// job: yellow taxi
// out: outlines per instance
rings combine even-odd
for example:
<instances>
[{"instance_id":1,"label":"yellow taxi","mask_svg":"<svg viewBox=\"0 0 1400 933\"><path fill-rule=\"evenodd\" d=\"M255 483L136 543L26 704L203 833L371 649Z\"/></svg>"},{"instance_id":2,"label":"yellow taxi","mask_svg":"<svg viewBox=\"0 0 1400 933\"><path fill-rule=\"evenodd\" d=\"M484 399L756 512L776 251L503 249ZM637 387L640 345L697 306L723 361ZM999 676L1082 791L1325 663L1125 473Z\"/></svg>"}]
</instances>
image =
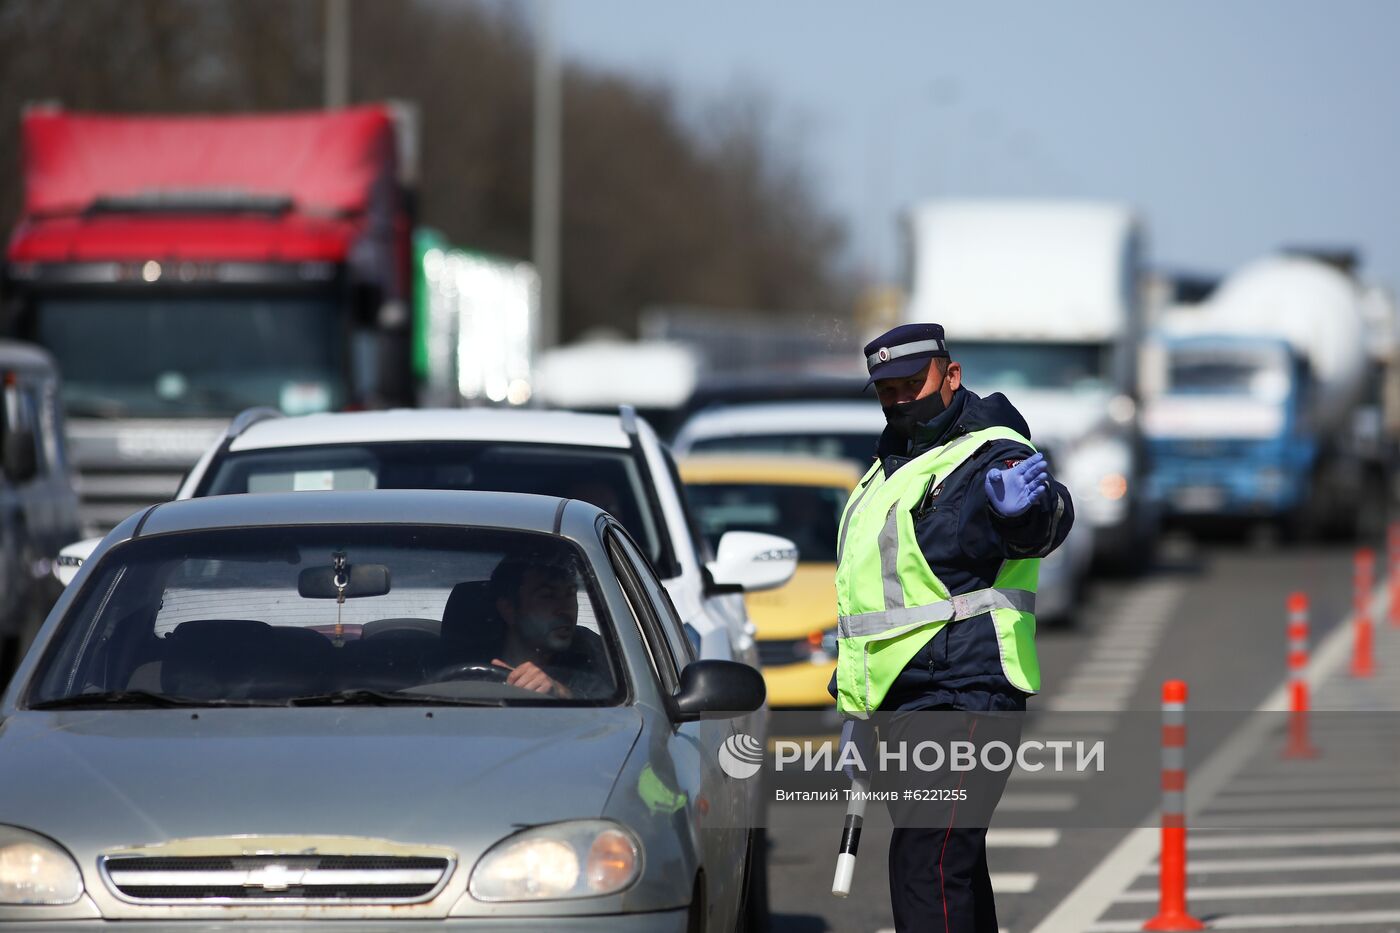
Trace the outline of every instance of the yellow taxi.
<instances>
[{"instance_id":1,"label":"yellow taxi","mask_svg":"<svg viewBox=\"0 0 1400 933\"><path fill-rule=\"evenodd\" d=\"M711 548L727 530L759 531L789 538L798 545L799 561L794 578L778 589L746 595L747 614L756 626L758 651L771 708L829 707L834 703L826 688L836 662L836 605L834 584L837 536L842 509L862 473L847 461L772 455L692 455L678 464L690 504Z\"/></svg>"}]
</instances>

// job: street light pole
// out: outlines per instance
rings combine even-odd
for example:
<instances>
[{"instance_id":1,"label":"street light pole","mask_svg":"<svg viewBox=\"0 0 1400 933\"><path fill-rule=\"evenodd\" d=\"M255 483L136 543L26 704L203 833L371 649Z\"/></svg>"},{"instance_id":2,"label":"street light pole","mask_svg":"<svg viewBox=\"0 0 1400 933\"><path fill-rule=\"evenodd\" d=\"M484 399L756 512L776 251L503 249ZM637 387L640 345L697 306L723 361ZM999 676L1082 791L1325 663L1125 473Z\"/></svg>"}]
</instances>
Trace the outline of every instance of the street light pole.
<instances>
[{"instance_id":1,"label":"street light pole","mask_svg":"<svg viewBox=\"0 0 1400 933\"><path fill-rule=\"evenodd\" d=\"M556 6L554 0L536 0L537 23L534 98L532 227L532 257L540 283L540 312L539 345L542 350L559 344L562 332L559 296L561 127L561 101L560 70L555 33Z\"/></svg>"},{"instance_id":2,"label":"street light pole","mask_svg":"<svg viewBox=\"0 0 1400 933\"><path fill-rule=\"evenodd\" d=\"M350 94L350 33L349 0L325 0L324 9L323 102L327 109L343 108L348 105Z\"/></svg>"}]
</instances>

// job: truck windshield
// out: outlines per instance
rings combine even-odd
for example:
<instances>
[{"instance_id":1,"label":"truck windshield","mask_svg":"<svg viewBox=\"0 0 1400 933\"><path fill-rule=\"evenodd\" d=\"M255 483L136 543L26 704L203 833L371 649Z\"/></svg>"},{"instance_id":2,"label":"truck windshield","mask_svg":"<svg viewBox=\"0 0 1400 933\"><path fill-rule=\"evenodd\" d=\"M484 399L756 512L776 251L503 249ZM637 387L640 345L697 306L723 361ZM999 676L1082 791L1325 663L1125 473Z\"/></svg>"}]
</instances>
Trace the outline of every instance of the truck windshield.
<instances>
[{"instance_id":1,"label":"truck windshield","mask_svg":"<svg viewBox=\"0 0 1400 933\"><path fill-rule=\"evenodd\" d=\"M1288 361L1283 353L1272 349L1250 349L1241 347L1215 350L1198 349L1178 350L1172 353L1169 368L1169 391L1180 394L1248 395L1267 400L1277 400L1286 394L1288 386Z\"/></svg>"},{"instance_id":2,"label":"truck windshield","mask_svg":"<svg viewBox=\"0 0 1400 933\"><path fill-rule=\"evenodd\" d=\"M63 392L67 413L79 417L230 415L250 406L268 405L293 415L335 409L346 404L346 337L333 295L263 294L194 296L165 294L136 296L49 296L39 300L31 337L55 355L64 377Z\"/></svg>"},{"instance_id":3,"label":"truck windshield","mask_svg":"<svg viewBox=\"0 0 1400 933\"><path fill-rule=\"evenodd\" d=\"M987 342L954 341L950 348L953 360L961 364L964 383L993 390L1022 387L1050 389L1091 390L1105 388L1110 382L1108 347L1103 344Z\"/></svg>"}]
</instances>

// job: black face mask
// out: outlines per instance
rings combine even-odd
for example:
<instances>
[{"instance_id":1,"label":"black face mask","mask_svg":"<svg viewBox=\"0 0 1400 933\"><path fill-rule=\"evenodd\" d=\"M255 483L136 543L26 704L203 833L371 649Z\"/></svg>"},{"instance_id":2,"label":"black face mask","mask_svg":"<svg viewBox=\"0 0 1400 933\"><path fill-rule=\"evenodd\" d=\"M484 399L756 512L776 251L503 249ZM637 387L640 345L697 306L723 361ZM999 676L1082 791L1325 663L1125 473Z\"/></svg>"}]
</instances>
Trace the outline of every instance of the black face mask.
<instances>
[{"instance_id":1,"label":"black face mask","mask_svg":"<svg viewBox=\"0 0 1400 933\"><path fill-rule=\"evenodd\" d=\"M946 408L940 391L935 391L927 396L910 401L881 407L888 424L895 432L907 439L913 440L914 430L917 425L931 420L941 414Z\"/></svg>"}]
</instances>

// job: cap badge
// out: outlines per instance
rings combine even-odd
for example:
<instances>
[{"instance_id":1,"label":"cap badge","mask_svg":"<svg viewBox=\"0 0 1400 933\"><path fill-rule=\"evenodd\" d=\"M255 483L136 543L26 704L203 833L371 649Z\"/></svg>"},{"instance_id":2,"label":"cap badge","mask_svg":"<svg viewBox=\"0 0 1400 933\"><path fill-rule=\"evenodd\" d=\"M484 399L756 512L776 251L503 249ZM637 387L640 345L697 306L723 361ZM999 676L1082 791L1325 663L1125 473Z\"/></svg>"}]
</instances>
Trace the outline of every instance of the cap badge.
<instances>
[{"instance_id":1,"label":"cap badge","mask_svg":"<svg viewBox=\"0 0 1400 933\"><path fill-rule=\"evenodd\" d=\"M890 358L890 350L886 347L880 347L877 353L877 356L880 362L887 362Z\"/></svg>"}]
</instances>

